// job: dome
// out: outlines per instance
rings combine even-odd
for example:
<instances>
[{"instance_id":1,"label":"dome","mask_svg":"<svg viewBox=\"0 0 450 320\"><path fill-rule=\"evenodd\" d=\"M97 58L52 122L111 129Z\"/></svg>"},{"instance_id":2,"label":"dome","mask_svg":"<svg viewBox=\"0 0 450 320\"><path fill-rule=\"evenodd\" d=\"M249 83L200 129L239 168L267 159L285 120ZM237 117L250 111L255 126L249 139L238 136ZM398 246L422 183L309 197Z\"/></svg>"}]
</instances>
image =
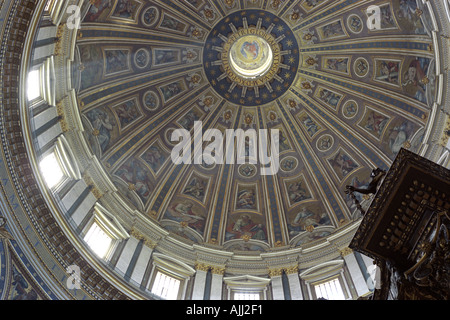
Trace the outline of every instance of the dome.
<instances>
[{"instance_id":1,"label":"dome","mask_svg":"<svg viewBox=\"0 0 450 320\"><path fill-rule=\"evenodd\" d=\"M383 40L385 33L428 39L426 12L418 17L415 6L402 8L398 2L381 7L386 15L380 30L367 29L365 6L345 10L332 21L328 17L334 10L323 2L301 3L278 10L274 5L255 4L243 9L220 4L201 5L188 2L168 9L153 3L145 4L135 3L120 16L121 9L107 6L104 1L89 8L82 21L76 43L72 78L85 141L84 158L95 156L102 165L96 170L107 174L93 178L103 195L111 190L101 186L114 186L114 205L109 209L128 219L126 212L138 211L184 242L216 245L230 251L266 252L278 248L298 247L331 234L358 218L353 203L345 193L345 185L365 185L373 168L387 169L401 146L416 149L421 144L435 95L435 59L426 42L396 41L398 53L391 53L392 42ZM195 122L201 123L203 132L209 129L228 130L279 130L279 170L276 175L262 177L258 157L239 165L194 164L186 166L174 165L171 154L176 144L172 139L173 130L184 129L193 134ZM413 42L415 55L404 55ZM403 16L412 11L415 25ZM361 39L381 36L382 40L369 42ZM248 231L237 226L242 223L248 225ZM112 28L97 28L105 24L112 24ZM319 24L313 17L324 17Z\"/></svg>"},{"instance_id":2,"label":"dome","mask_svg":"<svg viewBox=\"0 0 450 320\"><path fill-rule=\"evenodd\" d=\"M249 281L268 275L271 270L296 266L303 270L341 258L360 221L362 213L345 186L367 187L373 168L388 170L402 147L438 162L445 149L441 137L445 127L445 102L448 98L447 81L443 63L448 63L448 49L438 33L449 28L443 2L395 0L382 2L350 0L345 1L211 0L149 1L132 0L122 1L99 0L95 1L74 1L74 6L36 3L22 71L29 79L23 83L21 116L26 147L36 179L35 189L43 193L44 202L72 244L84 259L95 261L96 270L109 267L99 262L83 240L91 217L118 243L113 251L126 248L122 240L132 236L151 249L161 265L175 263L187 274L197 265L220 266L225 274ZM50 172L64 176L48 184L41 160L46 160ZM109 264L121 265L120 253L109 252ZM362 207L368 207L372 199L370 195L356 195ZM26 97L38 81L46 84L31 99ZM50 42L54 51L51 59L40 51ZM40 31L55 24L53 39ZM130 278L128 265L119 270L120 277ZM39 75L33 82L31 70L38 70ZM332 261L327 270L339 266Z\"/></svg>"}]
</instances>

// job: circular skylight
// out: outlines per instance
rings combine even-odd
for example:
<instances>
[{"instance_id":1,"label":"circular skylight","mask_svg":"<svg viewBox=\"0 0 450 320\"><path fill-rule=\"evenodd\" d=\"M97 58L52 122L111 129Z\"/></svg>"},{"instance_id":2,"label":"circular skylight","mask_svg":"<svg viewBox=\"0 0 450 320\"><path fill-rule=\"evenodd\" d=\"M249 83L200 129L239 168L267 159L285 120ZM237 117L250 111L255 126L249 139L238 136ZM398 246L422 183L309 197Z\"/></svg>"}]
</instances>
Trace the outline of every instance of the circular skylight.
<instances>
[{"instance_id":1,"label":"circular skylight","mask_svg":"<svg viewBox=\"0 0 450 320\"><path fill-rule=\"evenodd\" d=\"M237 40L232 46L229 55L229 59L231 66L236 73L242 77L248 79L255 79L265 74L270 68L273 62L273 53L271 48L267 42L262 37L251 35L246 35Z\"/></svg>"}]
</instances>

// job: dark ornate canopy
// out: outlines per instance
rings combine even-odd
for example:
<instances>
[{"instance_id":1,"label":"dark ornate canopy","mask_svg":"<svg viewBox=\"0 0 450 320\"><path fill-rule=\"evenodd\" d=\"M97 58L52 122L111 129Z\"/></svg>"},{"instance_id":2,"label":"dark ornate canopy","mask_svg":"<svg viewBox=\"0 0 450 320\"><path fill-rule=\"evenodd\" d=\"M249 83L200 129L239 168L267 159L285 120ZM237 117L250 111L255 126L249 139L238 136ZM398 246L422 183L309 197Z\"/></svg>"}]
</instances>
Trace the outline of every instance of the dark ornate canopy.
<instances>
[{"instance_id":1,"label":"dark ornate canopy","mask_svg":"<svg viewBox=\"0 0 450 320\"><path fill-rule=\"evenodd\" d=\"M87 295L112 298L141 297L141 292L119 284L118 276L90 255L82 241L82 218L74 228L70 218L77 207L60 205L69 198L95 197L94 202L108 213L105 217L156 252L192 267L198 264L216 267L231 275L267 275L274 268L308 268L340 256L349 243L361 221L360 211L345 186L367 187L373 168L389 171L401 148L438 162L448 142L448 105L447 65L448 43L441 35L445 12L429 1L412 0L116 0L67 1L72 5L80 4L81 23L77 30L64 12L56 20L41 1L21 0L0 8L0 13L7 13L1 30L4 37L0 52L2 96L0 136L2 140L2 205L14 234L22 234L25 248L37 257L41 267L55 278L65 276L65 270L51 262L80 265L86 277ZM274 175L263 175L259 157L245 156L249 163L219 164L174 164L171 155L177 144L171 138L176 129L187 130L194 139L194 125L201 122L203 133L210 129L279 132L279 170ZM59 191L48 189L37 166L44 152L39 148L40 134L58 124L72 163L81 174ZM53 103L31 108L25 98L25 77L29 66L46 61L34 60L41 49L53 41ZM55 24L55 39L38 38L39 29ZM51 108L55 108L45 124L36 130L39 117ZM357 194L357 200L366 209L371 202L372 196ZM83 191L70 193L81 185L88 187ZM249 140L244 150L249 153L253 142ZM93 217L94 205L85 217Z\"/></svg>"}]
</instances>

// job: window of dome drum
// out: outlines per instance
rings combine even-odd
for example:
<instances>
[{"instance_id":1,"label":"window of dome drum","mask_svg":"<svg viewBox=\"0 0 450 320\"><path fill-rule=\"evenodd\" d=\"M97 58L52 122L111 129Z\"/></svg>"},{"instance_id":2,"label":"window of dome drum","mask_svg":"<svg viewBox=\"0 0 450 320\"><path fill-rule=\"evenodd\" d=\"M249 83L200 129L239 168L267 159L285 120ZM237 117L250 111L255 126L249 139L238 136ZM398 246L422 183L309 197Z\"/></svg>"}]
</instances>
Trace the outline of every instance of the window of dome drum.
<instances>
[{"instance_id":1,"label":"window of dome drum","mask_svg":"<svg viewBox=\"0 0 450 320\"><path fill-rule=\"evenodd\" d=\"M29 101L33 100L39 97L40 95L40 72L38 69L31 71L28 73L27 86L27 97Z\"/></svg>"},{"instance_id":2,"label":"window of dome drum","mask_svg":"<svg viewBox=\"0 0 450 320\"><path fill-rule=\"evenodd\" d=\"M239 292L238 292L237 291L234 295L234 300L260 300L260 294L258 293Z\"/></svg>"},{"instance_id":3,"label":"window of dome drum","mask_svg":"<svg viewBox=\"0 0 450 320\"><path fill-rule=\"evenodd\" d=\"M177 298L181 282L177 279L176 279L158 271L155 278L151 291L154 294L164 299L169 300L176 300Z\"/></svg>"},{"instance_id":4,"label":"window of dome drum","mask_svg":"<svg viewBox=\"0 0 450 320\"><path fill-rule=\"evenodd\" d=\"M239 39L233 44L229 53L229 59L232 69L240 76L247 79L255 79L267 73L273 62L273 53L268 43L262 37L249 35L250 36L244 36Z\"/></svg>"},{"instance_id":5,"label":"window of dome drum","mask_svg":"<svg viewBox=\"0 0 450 320\"><path fill-rule=\"evenodd\" d=\"M102 259L104 259L108 253L108 252L111 247L113 239L109 236L106 233L98 224L94 222L87 233L84 239L90 248Z\"/></svg>"},{"instance_id":6,"label":"window of dome drum","mask_svg":"<svg viewBox=\"0 0 450 320\"><path fill-rule=\"evenodd\" d=\"M345 296L342 289L338 278L331 280L321 284L315 285L314 288L316 293L317 299L336 300L345 300Z\"/></svg>"},{"instance_id":7,"label":"window of dome drum","mask_svg":"<svg viewBox=\"0 0 450 320\"><path fill-rule=\"evenodd\" d=\"M40 164L40 169L47 185L50 189L54 187L59 184L62 180L64 176L61 166L54 152L47 154L41 161Z\"/></svg>"}]
</instances>

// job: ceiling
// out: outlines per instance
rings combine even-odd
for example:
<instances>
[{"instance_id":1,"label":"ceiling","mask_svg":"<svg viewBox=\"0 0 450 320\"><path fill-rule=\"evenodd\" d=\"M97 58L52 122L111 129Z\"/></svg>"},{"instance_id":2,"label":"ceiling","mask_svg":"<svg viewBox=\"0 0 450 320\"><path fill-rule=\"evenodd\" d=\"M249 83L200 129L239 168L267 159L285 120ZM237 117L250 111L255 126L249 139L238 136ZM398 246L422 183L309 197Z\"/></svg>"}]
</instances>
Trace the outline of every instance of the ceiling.
<instances>
[{"instance_id":1,"label":"ceiling","mask_svg":"<svg viewBox=\"0 0 450 320\"><path fill-rule=\"evenodd\" d=\"M319 241L361 217L352 200L345 192L345 185L364 186L368 184L371 170L378 167L387 170L401 147L417 152L420 148L436 95L435 54L432 49L432 20L427 8L421 1L407 0L384 1L270 0L233 0L125 1L95 0L85 6L75 48L75 58L71 74L84 131L83 139L99 162L104 173L98 183L103 193L112 192L120 199L121 207L104 203L113 214L132 217L138 212L186 244L212 244L224 250L250 253L305 246ZM187 129L193 134L194 121L201 121L204 129L221 130L278 129L280 134L280 170L275 175L261 175L261 164L197 164L175 165L170 155L177 143L170 140L174 129ZM246 29L262 30L279 64L268 71L260 84L227 74L228 62L220 57L233 37ZM375 20L368 8L377 4L381 20Z\"/></svg>"}]
</instances>

